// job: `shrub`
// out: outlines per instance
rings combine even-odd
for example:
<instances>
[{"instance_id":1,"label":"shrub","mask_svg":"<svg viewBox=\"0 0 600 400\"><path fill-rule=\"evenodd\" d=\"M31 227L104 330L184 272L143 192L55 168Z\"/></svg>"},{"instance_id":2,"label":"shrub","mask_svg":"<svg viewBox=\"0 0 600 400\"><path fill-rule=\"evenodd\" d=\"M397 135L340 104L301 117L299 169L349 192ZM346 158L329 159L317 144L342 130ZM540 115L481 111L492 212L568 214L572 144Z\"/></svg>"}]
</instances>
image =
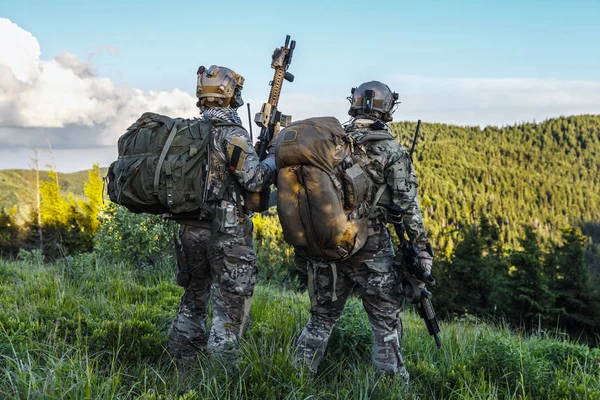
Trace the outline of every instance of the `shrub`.
<instances>
[{"instance_id":1,"label":"shrub","mask_svg":"<svg viewBox=\"0 0 600 400\"><path fill-rule=\"evenodd\" d=\"M277 215L257 214L253 215L254 231L254 235L257 258L257 263L259 268L258 279L261 283L270 283L289 288L294 289L299 287L299 278L301 271L296 268L293 259L294 252L293 248L284 241L281 226Z\"/></svg>"},{"instance_id":2,"label":"shrub","mask_svg":"<svg viewBox=\"0 0 600 400\"><path fill-rule=\"evenodd\" d=\"M159 216L144 214L135 214L130 212L125 208L111 202L101 214L100 219L101 223L95 239L95 250L100 257L112 262L132 263L138 266L156 265L161 261L171 261L173 257L173 245L172 241L173 229L172 222L165 221Z\"/></svg>"}]
</instances>

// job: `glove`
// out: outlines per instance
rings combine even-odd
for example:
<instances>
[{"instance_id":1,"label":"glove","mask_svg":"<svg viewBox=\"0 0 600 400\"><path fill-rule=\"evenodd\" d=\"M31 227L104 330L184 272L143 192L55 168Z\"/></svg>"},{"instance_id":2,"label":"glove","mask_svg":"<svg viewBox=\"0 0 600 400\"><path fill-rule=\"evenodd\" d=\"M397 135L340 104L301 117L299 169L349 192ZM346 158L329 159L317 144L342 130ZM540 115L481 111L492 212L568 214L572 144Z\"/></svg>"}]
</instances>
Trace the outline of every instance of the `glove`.
<instances>
[{"instance_id":1,"label":"glove","mask_svg":"<svg viewBox=\"0 0 600 400\"><path fill-rule=\"evenodd\" d=\"M267 165L272 175L271 180L275 182L276 172L277 171L275 157L273 154L269 154L262 162L263 164Z\"/></svg>"},{"instance_id":2,"label":"glove","mask_svg":"<svg viewBox=\"0 0 600 400\"><path fill-rule=\"evenodd\" d=\"M274 154L275 146L275 141L276 140L272 139L267 143L266 149L269 154ZM254 149L257 154L261 153L260 152L261 143L262 142L258 141L254 144Z\"/></svg>"},{"instance_id":3,"label":"glove","mask_svg":"<svg viewBox=\"0 0 600 400\"><path fill-rule=\"evenodd\" d=\"M258 141L254 143L254 151L258 154L259 154L261 145L261 143L262 142Z\"/></svg>"}]
</instances>

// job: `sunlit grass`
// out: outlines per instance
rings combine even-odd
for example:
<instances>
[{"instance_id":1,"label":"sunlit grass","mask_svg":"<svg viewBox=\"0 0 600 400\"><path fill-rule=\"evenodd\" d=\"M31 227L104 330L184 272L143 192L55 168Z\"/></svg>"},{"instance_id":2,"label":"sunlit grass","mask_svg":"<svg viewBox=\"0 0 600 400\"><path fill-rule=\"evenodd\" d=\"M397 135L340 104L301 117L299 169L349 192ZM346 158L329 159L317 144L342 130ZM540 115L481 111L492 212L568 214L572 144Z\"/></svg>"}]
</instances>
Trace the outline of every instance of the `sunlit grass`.
<instances>
[{"instance_id":1,"label":"sunlit grass","mask_svg":"<svg viewBox=\"0 0 600 400\"><path fill-rule=\"evenodd\" d=\"M34 258L22 262L0 263L0 398L58 398L231 399L246 398L269 399L396 399L401 398L500 399L600 399L600 351L547 334L530 337L516 336L507 327L499 328L468 318L441 324L443 349L438 350L419 317L410 311L404 313L404 355L412 382L407 388L399 381L379 378L370 367L370 327L359 301L352 300L334 331L321 373L313 379L295 368L293 360L293 341L307 319L309 302L306 294L264 286L257 287L252 309L252 321L241 349L240 361L237 367L206 356L186 366L185 371L168 357L164 348L168 326L175 312L182 290L172 282L172 272L169 265L141 269L123 265L106 265L93 255L83 255L54 265L44 265Z\"/></svg>"}]
</instances>

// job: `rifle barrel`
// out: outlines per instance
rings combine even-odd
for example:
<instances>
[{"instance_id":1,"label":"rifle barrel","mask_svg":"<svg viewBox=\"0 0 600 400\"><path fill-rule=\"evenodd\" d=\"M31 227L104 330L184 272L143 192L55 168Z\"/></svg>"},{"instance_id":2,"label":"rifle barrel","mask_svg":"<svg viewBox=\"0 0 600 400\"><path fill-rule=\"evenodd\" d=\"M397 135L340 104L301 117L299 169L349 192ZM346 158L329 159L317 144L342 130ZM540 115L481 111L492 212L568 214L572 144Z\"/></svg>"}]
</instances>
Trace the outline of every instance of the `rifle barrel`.
<instances>
[{"instance_id":1,"label":"rifle barrel","mask_svg":"<svg viewBox=\"0 0 600 400\"><path fill-rule=\"evenodd\" d=\"M409 155L412 162L412 155L414 151L415 146L418 138L418 136L420 129L421 124L421 120L419 118L417 125L411 148Z\"/></svg>"},{"instance_id":2,"label":"rifle barrel","mask_svg":"<svg viewBox=\"0 0 600 400\"><path fill-rule=\"evenodd\" d=\"M248 118L249 124L249 131L251 142L253 142L253 137L252 122L250 106L250 103L247 103Z\"/></svg>"}]
</instances>

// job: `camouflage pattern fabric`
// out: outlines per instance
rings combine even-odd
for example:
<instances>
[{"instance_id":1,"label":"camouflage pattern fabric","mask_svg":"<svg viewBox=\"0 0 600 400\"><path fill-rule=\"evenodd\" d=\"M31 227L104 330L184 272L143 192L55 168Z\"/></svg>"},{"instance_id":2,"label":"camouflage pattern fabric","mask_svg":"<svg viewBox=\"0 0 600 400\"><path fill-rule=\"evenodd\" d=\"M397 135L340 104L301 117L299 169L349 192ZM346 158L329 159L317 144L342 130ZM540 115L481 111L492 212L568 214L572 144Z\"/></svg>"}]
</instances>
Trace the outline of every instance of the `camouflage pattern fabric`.
<instances>
[{"instance_id":1,"label":"camouflage pattern fabric","mask_svg":"<svg viewBox=\"0 0 600 400\"><path fill-rule=\"evenodd\" d=\"M395 270L393 266L395 255L389 232L385 226L387 210L384 205L375 207L375 212L371 215L369 236L364 246L355 254L346 260L332 264L315 260L305 260L309 276L309 295L311 299L311 317L297 340L297 355L300 362L308 366L313 373L317 372L318 366L324 355L330 334L345 305L346 301L356 284L360 293L373 330L372 361L374 369L383 374L400 376L408 383L409 375L405 368L401 352L402 326L399 316L404 300ZM360 163L377 186L386 185L391 195L387 201L392 202L406 211L403 220L409 238L424 248L427 238L417 194L418 182L408 152L395 140L367 141L355 147L354 156L360 158ZM344 127L355 139L364 134L384 130L389 132L389 128L382 122L360 116Z\"/></svg>"},{"instance_id":2,"label":"camouflage pattern fabric","mask_svg":"<svg viewBox=\"0 0 600 400\"><path fill-rule=\"evenodd\" d=\"M353 288L357 285L374 334L372 349L372 362L375 370L386 375L399 375L408 381L408 374L405 368L401 352L402 325L399 316L402 305L402 297L398 291L397 277L392 265L394 261L394 251L388 230L381 223L361 249L346 261L335 263L335 272L330 264L306 261L309 275L309 294L311 301L311 317L298 338L296 348L299 362L308 366L312 373L316 373L324 355L331 332L337 320L341 315L345 304Z\"/></svg>"},{"instance_id":3,"label":"camouflage pattern fabric","mask_svg":"<svg viewBox=\"0 0 600 400\"><path fill-rule=\"evenodd\" d=\"M239 215L235 193L233 180L227 178L230 172L244 191L261 191L270 185L274 177L275 167L273 160L260 161L251 144L248 133L240 126L213 127L214 142L211 157L210 186L208 199L219 203L218 207L226 212L216 232L210 220L182 221L177 248L176 282L185 289L177 315L173 321L168 340L168 352L176 358L195 358L198 351L206 347L210 353L233 354L246 326L257 273L252 222L247 216ZM234 109L212 110L206 109L203 118L217 117L233 122L240 121ZM210 333L206 332L206 321L209 302L211 302L213 315ZM219 197L219 193L223 193L225 198Z\"/></svg>"},{"instance_id":4,"label":"camouflage pattern fabric","mask_svg":"<svg viewBox=\"0 0 600 400\"><path fill-rule=\"evenodd\" d=\"M418 182L410 157L406 149L395 140L383 140L374 142L368 142L363 145L359 146L366 159L365 168L373 180L378 185L386 184L391 191L391 201L406 211L403 217L403 223L409 238L417 243L423 249L428 241L417 194ZM344 128L355 136L374 131L369 128L374 124L374 120L366 118L357 118ZM385 210L381 206L378 215L385 216ZM389 131L388 125L382 124L383 129Z\"/></svg>"},{"instance_id":5,"label":"camouflage pattern fabric","mask_svg":"<svg viewBox=\"0 0 600 400\"><path fill-rule=\"evenodd\" d=\"M274 179L275 165L273 160L269 160L259 161L259 157L255 152L248 133L244 128L236 126L213 127L213 161L212 166L217 169L211 180L211 185L213 185L213 192L217 194L224 179L224 175L227 170L231 171L244 189L253 192L260 192L269 186ZM227 122L236 122L234 120Z\"/></svg>"},{"instance_id":6,"label":"camouflage pattern fabric","mask_svg":"<svg viewBox=\"0 0 600 400\"><path fill-rule=\"evenodd\" d=\"M250 219L246 218L244 222L234 227L226 228L213 238L211 229L182 225L180 229L177 257L176 282L185 288L178 313L172 324L168 339L168 351L174 358L191 359L196 357L198 352L206 347L209 352L228 355L233 354L248 322L248 315L256 279L257 269L252 234L253 227ZM210 333L207 332L206 323L208 307L211 300L213 317Z\"/></svg>"}]
</instances>

